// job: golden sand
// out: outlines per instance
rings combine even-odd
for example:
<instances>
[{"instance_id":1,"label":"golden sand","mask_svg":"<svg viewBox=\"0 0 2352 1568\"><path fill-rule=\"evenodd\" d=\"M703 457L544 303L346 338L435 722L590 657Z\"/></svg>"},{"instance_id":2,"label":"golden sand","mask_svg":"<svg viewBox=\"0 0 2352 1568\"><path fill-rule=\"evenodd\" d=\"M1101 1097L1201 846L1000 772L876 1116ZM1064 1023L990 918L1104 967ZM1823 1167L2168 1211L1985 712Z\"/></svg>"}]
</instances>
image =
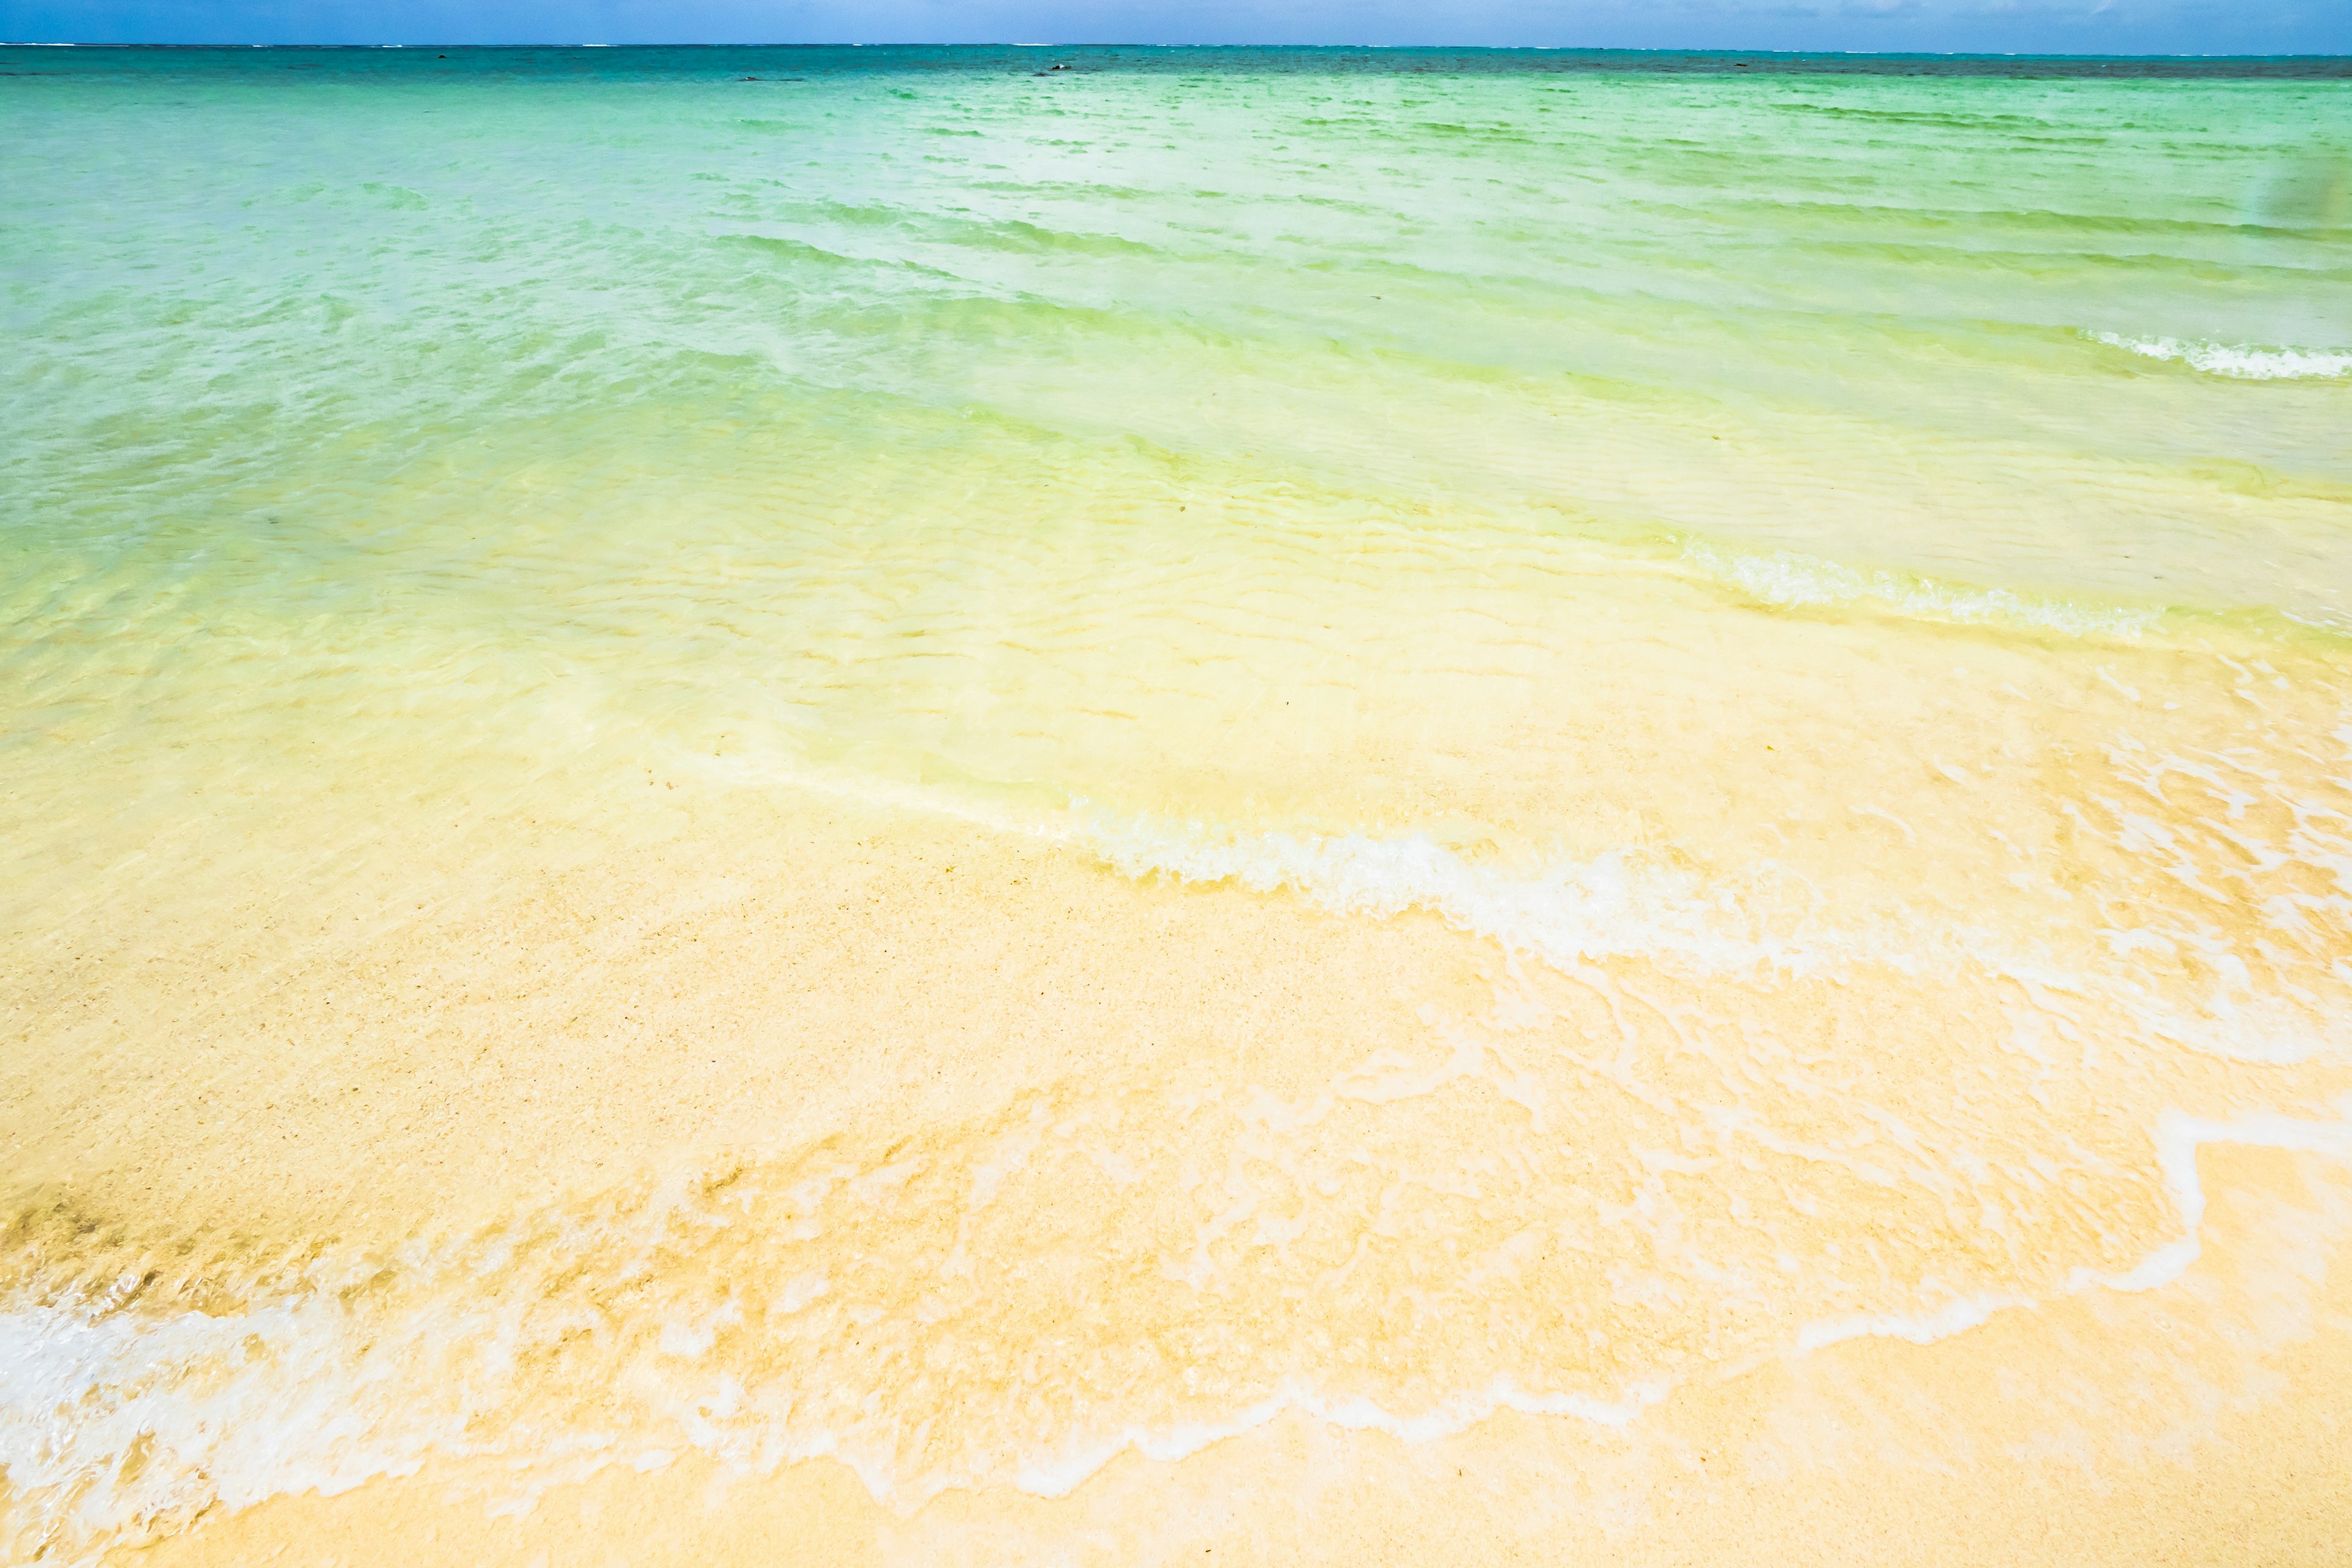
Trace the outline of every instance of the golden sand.
<instances>
[{"instance_id":1,"label":"golden sand","mask_svg":"<svg viewBox=\"0 0 2352 1568\"><path fill-rule=\"evenodd\" d=\"M1514 1563L2004 1565L2338 1564L2352 1500L2344 1411L2352 1389L2352 1287L2338 1258L2352 1215L2352 1181L2337 1161L2225 1149L2201 1162L2210 1198L2203 1256L2174 1286L2000 1316L1959 1342L1851 1341L1673 1396L1626 1434L1505 1413L1460 1435L1417 1447L1286 1416L1175 1463L1118 1458L1066 1497L1045 1500L1003 1489L949 1494L909 1514L878 1507L845 1466L819 1458L747 1477L691 1457L646 1472L618 1465L540 1495L529 1510L491 1514L478 1500L501 1478L446 1461L335 1496L281 1498L119 1558L125 1563L357 1564L386 1562L880 1564L1019 1562L1298 1563Z\"/></svg>"},{"instance_id":2,"label":"golden sand","mask_svg":"<svg viewBox=\"0 0 2352 1568\"><path fill-rule=\"evenodd\" d=\"M263 881L223 890L198 860L126 886L16 973L16 1017L40 1021L6 1081L13 1168L26 1179L12 1280L154 1324L295 1300L312 1318L260 1330L241 1367L173 1374L173 1397L217 1400L211 1442L305 1396L352 1402L368 1460L303 1487L304 1445L351 1442L331 1420L294 1426L275 1461L298 1482L247 1507L230 1487L161 1492L135 1552L164 1561L286 1562L1742 1561L2326 1563L2352 1484L2335 1414L2351 1320L2337 1244L2352 1215L2352 1169L2323 1153L2204 1144L2201 1255L2157 1289L2106 1289L2185 1231L2157 1132L2170 1110L2225 1121L2298 1104L2324 1146L2346 1068L2129 1049L2129 996L2057 995L1973 965L1804 978L1516 953L1425 909L1370 919L1278 891L1118 873L1101 849L992 825L684 774L629 781L658 806L593 825L502 821L446 835L439 855L362 858L310 908ZM354 831L332 801L307 801L320 863ZM228 916L127 919L178 897ZM366 798L340 808L381 826L397 807ZM1930 1293L1889 1297L1885 1276L1932 1280Z\"/></svg>"}]
</instances>

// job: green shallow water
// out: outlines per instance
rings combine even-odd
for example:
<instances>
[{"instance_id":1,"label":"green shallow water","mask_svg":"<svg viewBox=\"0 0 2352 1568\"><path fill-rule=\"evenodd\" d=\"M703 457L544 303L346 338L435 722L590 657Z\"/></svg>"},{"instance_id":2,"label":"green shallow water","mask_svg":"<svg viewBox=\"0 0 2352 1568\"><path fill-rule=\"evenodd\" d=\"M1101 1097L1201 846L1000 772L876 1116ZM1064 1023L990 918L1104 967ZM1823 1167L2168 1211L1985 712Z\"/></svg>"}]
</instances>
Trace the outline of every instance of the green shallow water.
<instances>
[{"instance_id":1,"label":"green shallow water","mask_svg":"<svg viewBox=\"0 0 2352 1568\"><path fill-rule=\"evenodd\" d=\"M8 384L0 393L14 735L89 696L76 634L103 625L112 658L180 660L186 626L300 628L312 616L542 639L549 656L606 663L641 574L669 569L674 647L623 683L756 686L814 723L805 745L855 746L869 694L805 690L780 673L819 643L830 661L910 590L823 563L955 531L988 573L1030 550L1079 598L1098 564L1213 552L1191 506L1458 527L1457 555L1504 536L1594 541L1683 560L1768 597L1835 600L1885 574L2079 607L2088 625L2176 606L2337 624L2352 574L2352 448L2341 438L2352 370L2352 89L2328 62L2251 62L2171 79L2097 80L2048 72L2180 72L2144 62L1878 62L1878 68L2027 74L1852 75L1855 61L1330 51L749 50L16 50L5 56ZM933 538L908 568L950 601L959 592Z\"/></svg>"},{"instance_id":2,"label":"green shallow water","mask_svg":"<svg viewBox=\"0 0 2352 1568\"><path fill-rule=\"evenodd\" d=\"M1178 50L1046 79L952 55L843 68L865 51L324 52L18 51L4 100L16 172L7 189L11 543L108 552L182 525L278 549L258 528L299 529L307 548L380 531L419 463L448 465L485 493L471 526L496 530L494 489L624 409L644 424L643 471L728 498L733 475L693 468L696 433L727 421L759 426L782 463L842 482L919 440L927 471L995 468L990 441L1068 440L1102 462L1127 449L1421 503L1445 495L1546 510L1568 526L1670 531L2011 584L2218 606L2320 607L2337 542L2274 508L2227 543L2198 534L2198 505L2249 494L2343 500L2342 356L2352 352L2352 89L2344 82L1301 71ZM2305 376L2255 383L2096 341L2305 350Z\"/></svg>"}]
</instances>

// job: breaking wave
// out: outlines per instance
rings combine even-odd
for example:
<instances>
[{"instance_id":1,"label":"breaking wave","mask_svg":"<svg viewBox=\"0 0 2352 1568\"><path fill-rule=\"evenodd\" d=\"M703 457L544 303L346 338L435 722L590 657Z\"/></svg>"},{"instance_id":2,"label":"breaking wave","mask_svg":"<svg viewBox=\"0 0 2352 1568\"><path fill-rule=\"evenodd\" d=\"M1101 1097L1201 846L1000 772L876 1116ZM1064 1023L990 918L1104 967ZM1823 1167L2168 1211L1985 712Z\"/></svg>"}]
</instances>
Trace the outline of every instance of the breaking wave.
<instances>
[{"instance_id":1,"label":"breaking wave","mask_svg":"<svg viewBox=\"0 0 2352 1568\"><path fill-rule=\"evenodd\" d=\"M2194 342L2169 337L2144 338L2103 331L2087 334L2094 341L2147 358L2181 363L2200 372L2248 380L2331 378L2352 374L2352 352Z\"/></svg>"}]
</instances>

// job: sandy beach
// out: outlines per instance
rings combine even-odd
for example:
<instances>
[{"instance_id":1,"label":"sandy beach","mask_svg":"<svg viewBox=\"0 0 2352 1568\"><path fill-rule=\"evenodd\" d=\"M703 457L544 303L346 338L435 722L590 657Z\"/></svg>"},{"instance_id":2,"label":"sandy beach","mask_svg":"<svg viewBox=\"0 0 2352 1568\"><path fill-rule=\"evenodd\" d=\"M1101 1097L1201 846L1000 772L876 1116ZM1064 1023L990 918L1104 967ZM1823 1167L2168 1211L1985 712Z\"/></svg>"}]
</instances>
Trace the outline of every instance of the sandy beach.
<instances>
[{"instance_id":1,"label":"sandy beach","mask_svg":"<svg viewBox=\"0 0 2352 1568\"><path fill-rule=\"evenodd\" d=\"M0 121L52 177L6 196L15 342L1 595L0 1560L65 1563L2296 1563L2340 1562L2352 1373L2352 483L2347 216L2324 139L2342 83L2221 67L2139 80L1970 70L1630 71L1568 58L1080 50L1065 79L998 50L51 54L0 88Z\"/></svg>"}]
</instances>

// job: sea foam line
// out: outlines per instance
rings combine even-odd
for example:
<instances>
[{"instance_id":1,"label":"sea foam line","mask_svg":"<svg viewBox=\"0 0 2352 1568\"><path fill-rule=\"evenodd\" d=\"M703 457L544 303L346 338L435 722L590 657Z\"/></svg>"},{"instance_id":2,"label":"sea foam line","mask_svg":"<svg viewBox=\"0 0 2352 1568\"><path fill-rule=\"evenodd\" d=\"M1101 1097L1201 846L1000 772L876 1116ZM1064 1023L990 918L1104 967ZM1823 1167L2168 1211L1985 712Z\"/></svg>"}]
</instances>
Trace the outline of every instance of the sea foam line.
<instances>
[{"instance_id":1,"label":"sea foam line","mask_svg":"<svg viewBox=\"0 0 2352 1568\"><path fill-rule=\"evenodd\" d=\"M2331 378L2352 374L2352 352L2193 342L2169 337L2143 338L2102 331L2084 334L2091 340L2145 357L2184 363L2199 371L2240 379L2260 380Z\"/></svg>"},{"instance_id":2,"label":"sea foam line","mask_svg":"<svg viewBox=\"0 0 2352 1568\"><path fill-rule=\"evenodd\" d=\"M307 1301L277 1300L221 1320L193 1312L151 1322L53 1304L0 1311L0 1463L20 1492L62 1494L68 1512L32 1544L93 1562L127 1530L159 1516L191 1517L214 1500L234 1508L313 1487L328 1496L379 1477L413 1473L430 1454L483 1451L463 1429L490 1413L478 1388L468 1407L410 1427L354 1395L396 1396L404 1357L378 1359L379 1325L359 1347L328 1291ZM1455 1435L1507 1409L1624 1428L1676 1386L1665 1379L1635 1384L1615 1403L1570 1394L1530 1394L1502 1379L1404 1415L1364 1396L1331 1398L1296 1382L1221 1420L1128 1427L1066 1450L1026 1458L1005 1479L1030 1494L1064 1497L1128 1448L1155 1461L1174 1462L1293 1412L1345 1430L1378 1430L1415 1444ZM2205 1145L2227 1143L2303 1152L2352 1163L2352 1097L2346 1097L2343 1121L2321 1121L2266 1112L2223 1122L2168 1110L2156 1130L2158 1158L2184 1233L2119 1276L2075 1269L2064 1289L2147 1290L2176 1281L2200 1256L2207 1200L2196 1158ZM1854 1337L1894 1337L1923 1345L1966 1332L2001 1310L2040 1304L2024 1297L1965 1298L1924 1317L1850 1317L1801 1325L1784 1352L1798 1358ZM788 1460L829 1454L849 1464L878 1502L901 1508L971 1480L910 1487L827 1432L793 1436L781 1447ZM543 1457L572 1481L616 1462L653 1468L674 1457L667 1447L625 1453L610 1436L584 1435ZM128 1454L146 1448L144 1474L108 1510L103 1494ZM202 1361L216 1366L192 1397L165 1370ZM396 1340L446 1342L447 1334L414 1324ZM681 1430L677 1446L713 1451L704 1436ZM247 1348L258 1340L269 1352L255 1360Z\"/></svg>"},{"instance_id":3,"label":"sea foam line","mask_svg":"<svg viewBox=\"0 0 2352 1568\"><path fill-rule=\"evenodd\" d=\"M1068 847L1137 881L1163 877L1198 885L1229 882L1256 893L1289 893L1329 912L1386 919L1415 911L1435 914L1454 927L1560 966L1620 956L1682 959L1710 972L1748 973L1768 969L1801 974L1860 959L1916 970L1915 946L1821 927L1802 910L1786 933L1769 931L1743 900L1780 880L1780 867L1767 862L1751 868L1740 891L1622 849L1515 870L1474 864L1419 832L1395 836L1234 831L1203 822L1112 813L1075 796L1066 811L1024 810L964 799L937 787L829 773L778 758L680 757L679 762L736 786L792 788L869 807L877 805L958 821L1010 837ZM2027 967L2022 972L2054 984L2064 982Z\"/></svg>"},{"instance_id":4,"label":"sea foam line","mask_svg":"<svg viewBox=\"0 0 2352 1568\"><path fill-rule=\"evenodd\" d=\"M2179 1215L2183 1235L2149 1251L2134 1268L2116 1275L2078 1267L2068 1275L2064 1293L2074 1295L2095 1289L2137 1293L2174 1283L2201 1255L2201 1225L2208 1201L2198 1167L2199 1152L2207 1145L2226 1144L2315 1153L2352 1163L2352 1097L2346 1097L2344 1120L2329 1123L2265 1112L2226 1122L2192 1117L2174 1109L2159 1117L2155 1136L2158 1165ZM1892 1337L1925 1345L1979 1326L2000 1310L2035 1308L2042 1303L2024 1296L1983 1296L1956 1300L1940 1312L1925 1317L1860 1316L1808 1324L1800 1330L1794 1345L1799 1355L1856 1337Z\"/></svg>"},{"instance_id":5,"label":"sea foam line","mask_svg":"<svg viewBox=\"0 0 2352 1568\"><path fill-rule=\"evenodd\" d=\"M1977 971L2061 994L2094 996L2120 1009L2150 1037L2237 1061L2287 1065L2352 1049L2352 1028L2240 1000L2222 984L2203 998L2202 1017L2155 997L2133 973L2069 968L1984 926L1897 906L1853 921L1832 921L1824 899L1802 878L1772 861L1754 861L1739 875L1709 879L1626 848L1527 868L1469 862L1421 833L1394 837L1240 832L1146 816L1088 816L1081 800L1072 809L1083 826L1067 837L1124 875L1288 894L1330 913L1386 919L1418 911L1569 974L1591 963L1624 957L1702 974L1741 978L1831 976L1862 964L1911 977Z\"/></svg>"},{"instance_id":6,"label":"sea foam line","mask_svg":"<svg viewBox=\"0 0 2352 1568\"><path fill-rule=\"evenodd\" d=\"M1241 1436L1293 1411L1342 1430L1379 1430L1409 1443L1425 1443L1463 1432L1507 1408L1523 1414L1569 1416L1619 1429L1670 1394L1675 1384L1663 1379L1637 1384L1616 1404L1572 1394L1529 1394L1500 1378L1483 1390L1455 1396L1418 1415L1400 1415L1367 1397L1328 1400L1311 1390L1293 1385L1222 1422L1188 1423L1160 1430L1135 1427L1064 1456L1030 1461L1020 1468L1014 1483L1021 1490L1045 1497L1066 1496L1129 1447L1154 1462L1177 1462L1229 1437Z\"/></svg>"},{"instance_id":7,"label":"sea foam line","mask_svg":"<svg viewBox=\"0 0 2352 1568\"><path fill-rule=\"evenodd\" d=\"M2020 595L2008 590L1974 588L1883 570L1865 572L1798 552L1739 553L1693 542L1685 544L1685 559L1715 577L1729 582L1759 600L1783 605L1828 605L1874 600L1906 617L1970 624L2007 623L2077 637L2136 637L2147 632L2160 612L2116 605L2089 606Z\"/></svg>"},{"instance_id":8,"label":"sea foam line","mask_svg":"<svg viewBox=\"0 0 2352 1568\"><path fill-rule=\"evenodd\" d=\"M2118 1276L2077 1268L2070 1277L2071 1290L2097 1287L2122 1291L2142 1291L2172 1283L2201 1255L2200 1229L2207 1200L2197 1164L2198 1151L2208 1144L2227 1143L2305 1152L2352 1162L2352 1096L2344 1102L2345 1121L2323 1122L2273 1114L2260 1114L2223 1122L2191 1117L2178 1110L2168 1111L2158 1121L2157 1139L2158 1164L2182 1218L2183 1237L2151 1252L2133 1268Z\"/></svg>"},{"instance_id":9,"label":"sea foam line","mask_svg":"<svg viewBox=\"0 0 2352 1568\"><path fill-rule=\"evenodd\" d=\"M2217 985L2200 1016L2153 996L2137 975L2069 967L1988 927L1897 905L1857 920L1834 921L1826 900L1805 877L1769 858L1709 876L1629 847L1583 858L1500 866L1466 859L1421 832L1393 836L1246 831L1211 822L1108 812L1077 796L1063 811L971 800L940 787L823 772L782 759L680 755L677 763L739 787L789 787L870 807L877 805L967 823L992 833L1069 848L1139 882L1158 878L1290 896L1329 913L1387 919L1418 911L1568 973L1590 963L1627 957L1716 976L1807 978L1864 964L1910 976L1975 970L2066 995L2091 994L2120 1008L2152 1037L2234 1060L2290 1066L2322 1051L2352 1051L2352 1025L2313 1031L2308 1017L2248 1005Z\"/></svg>"},{"instance_id":10,"label":"sea foam line","mask_svg":"<svg viewBox=\"0 0 2352 1568\"><path fill-rule=\"evenodd\" d=\"M1788 935L1768 931L1731 889L1618 849L1515 875L1469 862L1422 834L1396 836L1218 833L1200 824L1098 815L1088 817L1087 847L1114 868L1137 880L1159 875L1194 884L1229 882L1255 892L1288 891L1329 912L1391 918L1414 910L1435 914L1455 928L1536 955L1558 967L1609 957L1680 958L1714 972L1750 973L1767 968L1801 973L1865 956L1889 959L1846 934L1817 929L1801 918Z\"/></svg>"}]
</instances>

